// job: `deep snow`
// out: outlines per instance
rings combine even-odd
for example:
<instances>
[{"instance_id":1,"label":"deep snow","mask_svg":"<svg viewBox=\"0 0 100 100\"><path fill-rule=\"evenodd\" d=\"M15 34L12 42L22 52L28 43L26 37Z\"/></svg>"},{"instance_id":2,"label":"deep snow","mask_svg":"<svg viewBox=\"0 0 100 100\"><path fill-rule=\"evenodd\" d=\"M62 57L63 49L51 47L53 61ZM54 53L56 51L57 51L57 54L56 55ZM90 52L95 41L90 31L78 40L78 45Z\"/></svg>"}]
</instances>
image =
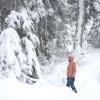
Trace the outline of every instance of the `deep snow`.
<instances>
[{"instance_id":1,"label":"deep snow","mask_svg":"<svg viewBox=\"0 0 100 100\"><path fill-rule=\"evenodd\" d=\"M90 52L84 55L84 56L79 59L81 60L77 62L77 72L75 84L78 91L78 93L77 94L73 92L72 91L71 89L65 86L66 80L66 74L67 60L64 62L60 62L59 64L53 65L55 66L53 72L49 75L45 75L47 76L41 77L41 78L37 83L33 85L29 85L24 83L22 83L12 78L11 78L0 80L0 100L99 100L100 98L100 83L99 79L100 69L100 63L99 59L100 51L98 50L94 50L92 49L88 51Z\"/></svg>"}]
</instances>

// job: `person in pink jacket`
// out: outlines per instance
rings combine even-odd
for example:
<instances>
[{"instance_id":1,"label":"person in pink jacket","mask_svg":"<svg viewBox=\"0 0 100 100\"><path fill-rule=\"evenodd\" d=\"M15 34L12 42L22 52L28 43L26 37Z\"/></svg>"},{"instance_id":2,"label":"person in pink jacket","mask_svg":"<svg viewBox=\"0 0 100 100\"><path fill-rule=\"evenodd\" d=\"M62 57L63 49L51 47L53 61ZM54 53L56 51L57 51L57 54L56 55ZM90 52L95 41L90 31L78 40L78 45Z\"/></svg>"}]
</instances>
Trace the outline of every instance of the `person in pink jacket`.
<instances>
[{"instance_id":1,"label":"person in pink jacket","mask_svg":"<svg viewBox=\"0 0 100 100\"><path fill-rule=\"evenodd\" d=\"M68 61L69 63L67 69L67 82L66 86L71 87L74 92L77 93L77 91L74 84L76 72L76 62L74 60L74 56L72 54L68 56Z\"/></svg>"}]
</instances>

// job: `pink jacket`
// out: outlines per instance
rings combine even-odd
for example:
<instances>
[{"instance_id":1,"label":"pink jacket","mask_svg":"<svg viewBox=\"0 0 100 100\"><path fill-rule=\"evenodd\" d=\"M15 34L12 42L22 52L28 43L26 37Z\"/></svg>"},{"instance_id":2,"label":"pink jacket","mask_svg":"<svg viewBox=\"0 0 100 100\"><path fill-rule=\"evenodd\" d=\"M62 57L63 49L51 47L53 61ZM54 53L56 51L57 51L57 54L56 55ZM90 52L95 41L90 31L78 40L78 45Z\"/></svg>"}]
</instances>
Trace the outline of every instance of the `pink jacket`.
<instances>
[{"instance_id":1,"label":"pink jacket","mask_svg":"<svg viewBox=\"0 0 100 100\"><path fill-rule=\"evenodd\" d=\"M75 77L76 71L76 62L74 61L74 57L69 57L68 59L69 63L67 69L67 77Z\"/></svg>"}]
</instances>

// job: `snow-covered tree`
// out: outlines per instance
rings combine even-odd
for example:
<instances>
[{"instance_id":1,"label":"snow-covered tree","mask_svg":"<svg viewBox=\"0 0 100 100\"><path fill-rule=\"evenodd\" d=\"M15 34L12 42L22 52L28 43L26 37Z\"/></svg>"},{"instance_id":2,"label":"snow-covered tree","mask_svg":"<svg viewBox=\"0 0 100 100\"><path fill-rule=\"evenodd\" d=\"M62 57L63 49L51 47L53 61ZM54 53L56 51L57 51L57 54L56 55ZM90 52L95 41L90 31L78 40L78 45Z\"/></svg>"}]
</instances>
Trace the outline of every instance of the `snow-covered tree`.
<instances>
[{"instance_id":1,"label":"snow-covered tree","mask_svg":"<svg viewBox=\"0 0 100 100\"><path fill-rule=\"evenodd\" d=\"M0 38L0 77L4 77L5 75L7 78L10 73L11 70L14 74L15 72L15 76L17 76L21 74L21 68L19 66L19 62L18 64L16 56L21 55L22 57L22 54L20 44L20 39L17 33L14 29L10 28L5 30L1 33ZM22 60L21 58L20 60Z\"/></svg>"},{"instance_id":2,"label":"snow-covered tree","mask_svg":"<svg viewBox=\"0 0 100 100\"><path fill-rule=\"evenodd\" d=\"M99 48L100 46L99 42L100 44L100 27L99 29L100 23L100 13L99 15L100 11L100 1L99 0L95 0L94 5L95 11L95 15L93 20L93 24L90 32L89 31L88 39L89 43L91 43L94 47Z\"/></svg>"},{"instance_id":3,"label":"snow-covered tree","mask_svg":"<svg viewBox=\"0 0 100 100\"><path fill-rule=\"evenodd\" d=\"M83 31L82 33L83 28L84 16L85 12L84 14L85 11L84 8L84 0L79 0L79 4L78 2L79 6L79 11L78 22L76 28L75 42L74 46L75 52L80 53L82 52L80 51L82 47L82 46L83 42L82 44L83 40L82 42L83 36Z\"/></svg>"},{"instance_id":4,"label":"snow-covered tree","mask_svg":"<svg viewBox=\"0 0 100 100\"><path fill-rule=\"evenodd\" d=\"M30 34L32 35L31 38L27 39L29 38L25 37L21 39L20 38L17 32L12 28L8 28L3 31L2 32L0 36L0 75L1 79L3 77L9 77L11 73L12 77L13 77L17 78L25 82L34 82L34 79L36 79L40 77L40 71L39 67L40 68L37 58L35 50L37 44L35 43L38 42L38 38L34 35Z\"/></svg>"}]
</instances>

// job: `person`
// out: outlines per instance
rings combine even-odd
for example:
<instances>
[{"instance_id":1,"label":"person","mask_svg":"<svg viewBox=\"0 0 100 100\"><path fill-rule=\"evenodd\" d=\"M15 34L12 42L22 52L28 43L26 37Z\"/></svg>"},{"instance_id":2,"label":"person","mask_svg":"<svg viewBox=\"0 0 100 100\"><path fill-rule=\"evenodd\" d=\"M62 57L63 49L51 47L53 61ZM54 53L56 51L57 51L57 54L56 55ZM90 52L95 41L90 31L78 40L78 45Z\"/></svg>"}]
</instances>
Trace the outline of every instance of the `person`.
<instances>
[{"instance_id":1,"label":"person","mask_svg":"<svg viewBox=\"0 0 100 100\"><path fill-rule=\"evenodd\" d=\"M67 69L67 82L66 86L71 87L74 92L77 93L77 91L74 84L76 71L76 63L74 59L74 57L71 53L68 57L68 61L69 63Z\"/></svg>"}]
</instances>

